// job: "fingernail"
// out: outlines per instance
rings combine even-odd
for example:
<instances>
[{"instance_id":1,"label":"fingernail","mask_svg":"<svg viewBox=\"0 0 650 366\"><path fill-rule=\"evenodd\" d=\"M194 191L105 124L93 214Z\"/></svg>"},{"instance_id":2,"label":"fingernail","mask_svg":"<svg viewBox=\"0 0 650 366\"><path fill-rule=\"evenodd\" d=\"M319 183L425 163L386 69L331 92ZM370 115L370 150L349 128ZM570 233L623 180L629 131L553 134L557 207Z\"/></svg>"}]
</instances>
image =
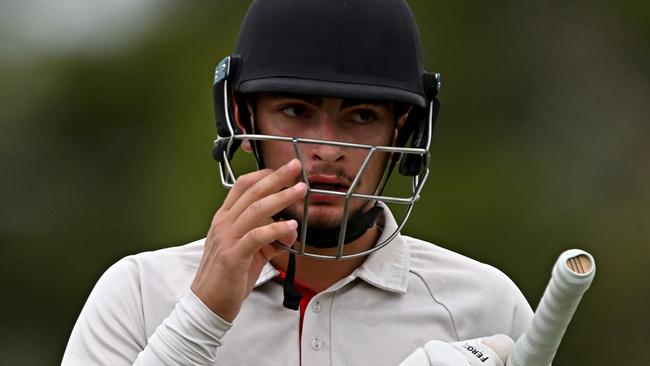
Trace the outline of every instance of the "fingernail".
<instances>
[{"instance_id":1,"label":"fingernail","mask_svg":"<svg viewBox=\"0 0 650 366\"><path fill-rule=\"evenodd\" d=\"M306 190L306 184L303 182L297 182L293 187L294 190L299 191Z\"/></svg>"},{"instance_id":2,"label":"fingernail","mask_svg":"<svg viewBox=\"0 0 650 366\"><path fill-rule=\"evenodd\" d=\"M299 164L299 160L294 158L294 159L291 160L287 165L288 167L293 168L298 166Z\"/></svg>"},{"instance_id":3,"label":"fingernail","mask_svg":"<svg viewBox=\"0 0 650 366\"><path fill-rule=\"evenodd\" d=\"M294 230L297 229L298 225L297 221L295 220L288 220L286 222L290 229Z\"/></svg>"}]
</instances>

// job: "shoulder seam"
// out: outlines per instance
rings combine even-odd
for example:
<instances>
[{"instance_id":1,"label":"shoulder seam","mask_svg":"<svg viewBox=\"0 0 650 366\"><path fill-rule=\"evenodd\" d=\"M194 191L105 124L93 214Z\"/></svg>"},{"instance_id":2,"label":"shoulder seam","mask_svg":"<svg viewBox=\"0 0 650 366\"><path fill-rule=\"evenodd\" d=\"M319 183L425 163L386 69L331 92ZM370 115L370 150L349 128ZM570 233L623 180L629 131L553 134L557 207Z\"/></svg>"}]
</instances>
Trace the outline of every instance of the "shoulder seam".
<instances>
[{"instance_id":1,"label":"shoulder seam","mask_svg":"<svg viewBox=\"0 0 650 366\"><path fill-rule=\"evenodd\" d=\"M443 303L437 299L430 287L429 285L419 273L413 270L409 270L409 272L413 274L419 278L425 286L427 289L430 295L434 301L445 309L449 316L452 326L456 340L459 341L461 340L458 335L458 333L454 318L451 312L447 306Z\"/></svg>"}]
</instances>

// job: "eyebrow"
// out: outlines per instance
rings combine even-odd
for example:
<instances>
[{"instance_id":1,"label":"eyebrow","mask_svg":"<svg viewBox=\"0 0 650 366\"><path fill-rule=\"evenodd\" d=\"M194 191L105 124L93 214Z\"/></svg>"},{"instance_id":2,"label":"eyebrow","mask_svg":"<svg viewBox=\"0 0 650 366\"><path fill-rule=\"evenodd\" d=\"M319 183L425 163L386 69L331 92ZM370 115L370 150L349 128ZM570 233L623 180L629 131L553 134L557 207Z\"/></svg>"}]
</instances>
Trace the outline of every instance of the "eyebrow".
<instances>
[{"instance_id":1,"label":"eyebrow","mask_svg":"<svg viewBox=\"0 0 650 366\"><path fill-rule=\"evenodd\" d=\"M301 94L278 92L269 93L269 96L274 99L288 98L289 99L297 99L318 106L322 105L323 97ZM352 98L343 98L343 101L341 105L341 109L355 106L360 105L367 105L384 106L390 109L390 105L394 102L373 100L368 100Z\"/></svg>"}]
</instances>

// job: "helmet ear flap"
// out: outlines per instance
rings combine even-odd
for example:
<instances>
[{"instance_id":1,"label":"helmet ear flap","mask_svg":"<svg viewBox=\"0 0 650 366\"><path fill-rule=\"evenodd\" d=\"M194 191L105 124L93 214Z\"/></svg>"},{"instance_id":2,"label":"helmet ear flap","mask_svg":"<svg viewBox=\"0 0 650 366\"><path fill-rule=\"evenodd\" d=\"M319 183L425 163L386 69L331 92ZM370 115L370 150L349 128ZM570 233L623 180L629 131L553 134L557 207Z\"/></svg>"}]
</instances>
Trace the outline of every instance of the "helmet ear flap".
<instances>
[{"instance_id":1,"label":"helmet ear flap","mask_svg":"<svg viewBox=\"0 0 650 366\"><path fill-rule=\"evenodd\" d=\"M440 89L440 74L434 74L425 72L423 76L423 83L425 87L425 92L429 105L427 109L421 109L413 110L405 123L405 127L410 126L405 132L405 138L408 139L411 130L413 131L411 139L411 143L409 147L428 150L440 106L440 103L437 97ZM415 176L421 174L428 163L427 159L428 155L408 154L403 154L399 168L400 175L409 176Z\"/></svg>"},{"instance_id":2,"label":"helmet ear flap","mask_svg":"<svg viewBox=\"0 0 650 366\"><path fill-rule=\"evenodd\" d=\"M412 123L415 127L411 140L410 148L426 148L426 135L428 127L426 111L420 109L416 114L417 120ZM421 173L426 162L423 155L413 154L408 154L404 153L401 160L399 168L399 174L406 176L415 176Z\"/></svg>"},{"instance_id":3,"label":"helmet ear flap","mask_svg":"<svg viewBox=\"0 0 650 366\"><path fill-rule=\"evenodd\" d=\"M237 74L240 58L238 55L232 55L223 59L216 67L213 85L213 100L218 136L212 150L213 158L218 161L223 163L225 158L230 160L242 141L231 138L236 134L240 134L242 132L237 123L233 105L235 103L232 91L232 84Z\"/></svg>"}]
</instances>

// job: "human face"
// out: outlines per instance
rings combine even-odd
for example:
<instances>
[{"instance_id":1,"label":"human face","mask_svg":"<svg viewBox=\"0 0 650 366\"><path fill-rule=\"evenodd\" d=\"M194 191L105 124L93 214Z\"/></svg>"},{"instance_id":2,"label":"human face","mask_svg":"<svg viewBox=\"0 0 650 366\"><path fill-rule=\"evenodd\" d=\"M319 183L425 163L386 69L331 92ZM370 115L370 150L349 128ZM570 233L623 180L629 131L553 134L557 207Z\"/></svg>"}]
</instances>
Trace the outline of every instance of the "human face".
<instances>
[{"instance_id":1,"label":"human face","mask_svg":"<svg viewBox=\"0 0 650 366\"><path fill-rule=\"evenodd\" d=\"M352 100L348 99L264 93L257 96L255 107L250 107L254 120L254 133L268 135L284 136L373 145L392 145L398 130L406 116L396 117L395 103ZM364 149L328 145L300 143L300 149L305 170L311 188L346 192L357 175L369 151ZM336 229L341 224L345 200L338 196L311 193L310 197L309 218L309 227L329 228ZM271 141L258 142L265 166L272 169L278 168L296 156L293 145L287 142ZM376 153L371 159L354 192L365 194L374 194L384 172L388 156L388 153ZM372 202L366 200L354 199L350 202L349 212L353 214L370 207ZM294 204L286 209L292 216L302 220L304 201Z\"/></svg>"}]
</instances>

